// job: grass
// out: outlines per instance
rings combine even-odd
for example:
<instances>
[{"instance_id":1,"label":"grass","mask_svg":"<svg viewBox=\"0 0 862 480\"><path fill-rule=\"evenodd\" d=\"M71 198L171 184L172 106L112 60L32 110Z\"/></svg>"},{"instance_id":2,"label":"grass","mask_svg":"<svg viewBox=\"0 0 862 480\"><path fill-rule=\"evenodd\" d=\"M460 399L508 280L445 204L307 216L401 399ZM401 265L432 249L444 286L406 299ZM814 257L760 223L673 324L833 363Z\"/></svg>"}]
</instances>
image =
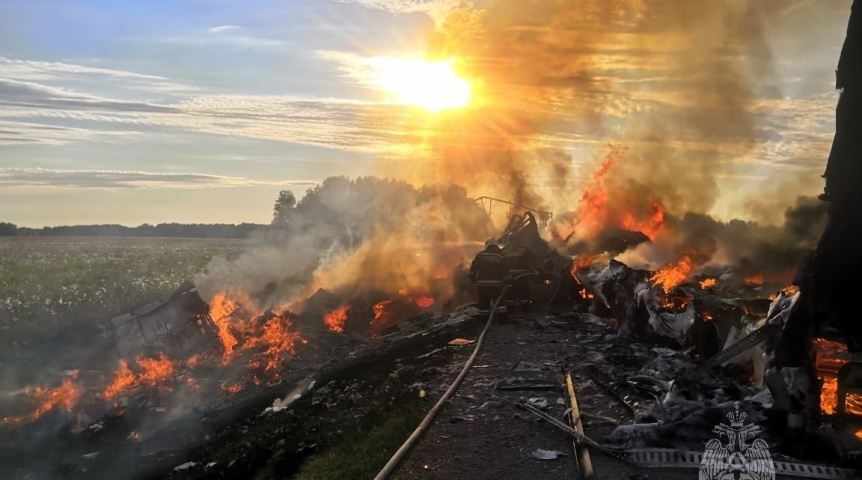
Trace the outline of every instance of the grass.
<instances>
[{"instance_id":1,"label":"grass","mask_svg":"<svg viewBox=\"0 0 862 480\"><path fill-rule=\"evenodd\" d=\"M0 344L64 327L101 324L114 315L172 292L184 281L203 269L214 256L232 257L240 252L242 240L124 238L14 238L0 238Z\"/></svg>"},{"instance_id":2,"label":"grass","mask_svg":"<svg viewBox=\"0 0 862 480\"><path fill-rule=\"evenodd\" d=\"M373 478L419 424L431 402L417 402L385 414L367 416L360 431L347 436L326 452L315 456L305 462L295 480L353 480L361 478Z\"/></svg>"}]
</instances>

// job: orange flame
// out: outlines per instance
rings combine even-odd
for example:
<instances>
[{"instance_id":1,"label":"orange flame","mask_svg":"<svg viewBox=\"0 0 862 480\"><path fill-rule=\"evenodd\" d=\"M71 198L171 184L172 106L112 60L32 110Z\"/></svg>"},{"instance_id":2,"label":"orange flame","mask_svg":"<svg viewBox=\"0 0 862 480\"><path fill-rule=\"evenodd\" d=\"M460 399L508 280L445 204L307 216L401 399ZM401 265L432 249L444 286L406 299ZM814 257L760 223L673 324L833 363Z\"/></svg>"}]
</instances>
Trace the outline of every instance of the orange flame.
<instances>
[{"instance_id":1,"label":"orange flame","mask_svg":"<svg viewBox=\"0 0 862 480\"><path fill-rule=\"evenodd\" d=\"M595 256L589 255L578 255L575 260L572 266L571 274L576 274L578 270L586 269L591 267L595 260Z\"/></svg>"},{"instance_id":2,"label":"orange flame","mask_svg":"<svg viewBox=\"0 0 862 480\"><path fill-rule=\"evenodd\" d=\"M223 382L221 386L222 390L228 391L229 393L233 394L243 390L243 385L241 384L228 385L226 381L224 382Z\"/></svg>"},{"instance_id":3,"label":"orange flame","mask_svg":"<svg viewBox=\"0 0 862 480\"><path fill-rule=\"evenodd\" d=\"M604 183L604 178L615 165L617 161L616 155L618 152L612 151L603 161L599 169L592 174L590 181L580 200L578 215L579 220L578 227L583 230L589 236L595 236L603 226L607 216L608 202L609 196Z\"/></svg>"},{"instance_id":4,"label":"orange flame","mask_svg":"<svg viewBox=\"0 0 862 480\"><path fill-rule=\"evenodd\" d=\"M650 280L653 283L661 286L665 293L669 293L673 288L682 283L687 279L693 267L693 263L690 257L686 256L675 264L666 266L651 277Z\"/></svg>"},{"instance_id":5,"label":"orange flame","mask_svg":"<svg viewBox=\"0 0 862 480\"><path fill-rule=\"evenodd\" d=\"M813 342L813 347L815 351L815 366L818 378L823 381L820 397L820 407L823 412L828 415L835 414L837 407L837 373L848 361L837 357L836 354L842 354L847 352L847 346L838 342L831 341L823 338L816 338Z\"/></svg>"},{"instance_id":6,"label":"orange flame","mask_svg":"<svg viewBox=\"0 0 862 480\"><path fill-rule=\"evenodd\" d=\"M636 220L631 212L625 213L622 220L622 225L625 229L633 231L639 231L648 237L651 241L655 241L657 235L664 225L665 213L665 208L660 202L653 200L650 206L650 214L648 218L644 220Z\"/></svg>"},{"instance_id":7,"label":"orange flame","mask_svg":"<svg viewBox=\"0 0 862 480\"><path fill-rule=\"evenodd\" d=\"M331 312L324 317L324 321L328 328L328 330L337 333L344 333L344 325L348 317L349 306L343 305Z\"/></svg>"},{"instance_id":8,"label":"orange flame","mask_svg":"<svg viewBox=\"0 0 862 480\"><path fill-rule=\"evenodd\" d=\"M421 296L415 302L418 307L425 309L432 307L435 303L435 299L431 297L427 296Z\"/></svg>"},{"instance_id":9,"label":"orange flame","mask_svg":"<svg viewBox=\"0 0 862 480\"><path fill-rule=\"evenodd\" d=\"M129 368L126 360L121 359L119 362L119 367L114 373L114 381L106 388L102 394L107 399L113 399L122 391L132 387L136 381L136 376Z\"/></svg>"},{"instance_id":10,"label":"orange flame","mask_svg":"<svg viewBox=\"0 0 862 480\"><path fill-rule=\"evenodd\" d=\"M374 315L374 319L372 320L372 324L378 322L384 315L387 309L393 302L393 300L386 300L375 304L372 308Z\"/></svg>"},{"instance_id":11,"label":"orange flame","mask_svg":"<svg viewBox=\"0 0 862 480\"><path fill-rule=\"evenodd\" d=\"M717 283L717 279L713 278L708 278L700 282L700 286L702 290L705 290L716 286Z\"/></svg>"},{"instance_id":12,"label":"orange flame","mask_svg":"<svg viewBox=\"0 0 862 480\"><path fill-rule=\"evenodd\" d=\"M284 354L296 355L294 348L296 340L302 340L298 333L291 331L292 323L290 319L285 316L275 316L267 321L264 325L260 335L249 339L243 348L244 349L259 347L265 348L261 355L264 356L265 370L270 371L275 371L281 361Z\"/></svg>"},{"instance_id":13,"label":"orange flame","mask_svg":"<svg viewBox=\"0 0 862 480\"><path fill-rule=\"evenodd\" d=\"M117 397L121 392L145 385L158 388L162 390L171 391L164 383L173 375L174 365L162 352L159 358L155 359L138 356L135 361L141 370L139 374L135 374L129 367L127 361L120 359L118 368L114 373L114 380L102 393L103 398L110 400Z\"/></svg>"},{"instance_id":14,"label":"orange flame","mask_svg":"<svg viewBox=\"0 0 862 480\"><path fill-rule=\"evenodd\" d=\"M62 408L70 413L83 393L83 388L80 382L74 381L71 379L64 379L60 386L52 389L46 389L38 387L31 393L38 401L39 405L35 411L29 415L18 417L7 417L3 419L3 424L12 424L21 423L25 421L34 421L40 418L46 413L56 408Z\"/></svg>"},{"instance_id":15,"label":"orange flame","mask_svg":"<svg viewBox=\"0 0 862 480\"><path fill-rule=\"evenodd\" d=\"M238 344L238 340L230 331L231 316L239 309L239 304L235 301L227 297L226 292L220 292L214 297L210 303L210 315L218 330L219 338L223 346L223 364L229 363L234 351L234 347Z\"/></svg>"},{"instance_id":16,"label":"orange flame","mask_svg":"<svg viewBox=\"0 0 862 480\"><path fill-rule=\"evenodd\" d=\"M141 437L140 433L136 431L132 431L128 436L127 438L131 440L139 440Z\"/></svg>"}]
</instances>

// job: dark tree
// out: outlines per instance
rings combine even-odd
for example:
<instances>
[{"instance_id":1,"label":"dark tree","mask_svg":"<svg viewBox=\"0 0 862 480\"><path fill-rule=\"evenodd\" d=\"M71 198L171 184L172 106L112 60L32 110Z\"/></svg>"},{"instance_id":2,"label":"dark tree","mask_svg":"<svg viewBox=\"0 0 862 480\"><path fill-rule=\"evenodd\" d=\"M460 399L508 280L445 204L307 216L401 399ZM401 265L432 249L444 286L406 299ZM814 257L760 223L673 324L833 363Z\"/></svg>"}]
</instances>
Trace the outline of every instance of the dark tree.
<instances>
[{"instance_id":1,"label":"dark tree","mask_svg":"<svg viewBox=\"0 0 862 480\"><path fill-rule=\"evenodd\" d=\"M18 229L17 225L10 223L0 222L0 236L16 236L18 233Z\"/></svg>"},{"instance_id":2,"label":"dark tree","mask_svg":"<svg viewBox=\"0 0 862 480\"><path fill-rule=\"evenodd\" d=\"M297 202L293 193L288 190L281 190L274 206L272 224L282 226L287 225L295 210Z\"/></svg>"}]
</instances>

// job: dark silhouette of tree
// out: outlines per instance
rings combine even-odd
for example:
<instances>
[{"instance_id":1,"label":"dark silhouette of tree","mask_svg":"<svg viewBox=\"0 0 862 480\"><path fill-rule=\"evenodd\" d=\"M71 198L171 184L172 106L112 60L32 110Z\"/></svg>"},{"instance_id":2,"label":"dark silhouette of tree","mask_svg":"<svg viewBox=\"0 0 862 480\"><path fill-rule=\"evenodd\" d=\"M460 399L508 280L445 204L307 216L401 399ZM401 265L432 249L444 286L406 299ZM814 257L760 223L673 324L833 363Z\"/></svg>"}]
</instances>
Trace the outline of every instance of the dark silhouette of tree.
<instances>
[{"instance_id":1,"label":"dark silhouette of tree","mask_svg":"<svg viewBox=\"0 0 862 480\"><path fill-rule=\"evenodd\" d=\"M272 224L278 226L283 226L287 225L295 210L297 202L295 195L289 190L281 190L274 206Z\"/></svg>"},{"instance_id":2,"label":"dark silhouette of tree","mask_svg":"<svg viewBox=\"0 0 862 480\"><path fill-rule=\"evenodd\" d=\"M16 236L18 233L18 229L17 225L10 223L0 222L0 236Z\"/></svg>"}]
</instances>

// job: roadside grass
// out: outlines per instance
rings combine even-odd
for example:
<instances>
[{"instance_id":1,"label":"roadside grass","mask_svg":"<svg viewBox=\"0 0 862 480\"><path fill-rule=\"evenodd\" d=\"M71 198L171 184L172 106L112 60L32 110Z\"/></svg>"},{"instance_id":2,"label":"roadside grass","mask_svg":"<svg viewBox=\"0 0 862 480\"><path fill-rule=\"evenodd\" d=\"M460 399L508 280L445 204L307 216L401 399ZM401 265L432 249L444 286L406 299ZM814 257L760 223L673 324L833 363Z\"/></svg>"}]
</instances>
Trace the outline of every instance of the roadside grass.
<instances>
[{"instance_id":1,"label":"roadside grass","mask_svg":"<svg viewBox=\"0 0 862 480\"><path fill-rule=\"evenodd\" d=\"M378 412L366 416L362 426L354 433L346 436L326 452L312 457L306 461L295 480L353 480L363 478L373 478L415 429L430 406L430 401L408 402L405 406L386 413Z\"/></svg>"}]
</instances>

